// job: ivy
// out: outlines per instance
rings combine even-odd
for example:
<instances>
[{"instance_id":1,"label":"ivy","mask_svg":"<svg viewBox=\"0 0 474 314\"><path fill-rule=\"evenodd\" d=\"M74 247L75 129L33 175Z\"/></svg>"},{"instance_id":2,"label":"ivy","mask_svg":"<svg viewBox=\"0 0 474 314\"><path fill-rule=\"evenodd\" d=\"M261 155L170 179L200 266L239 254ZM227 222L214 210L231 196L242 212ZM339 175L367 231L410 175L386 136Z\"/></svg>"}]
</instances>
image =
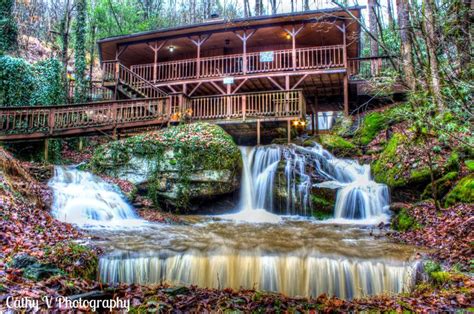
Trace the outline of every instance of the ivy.
<instances>
[{"instance_id":1,"label":"ivy","mask_svg":"<svg viewBox=\"0 0 474 314\"><path fill-rule=\"evenodd\" d=\"M49 105L64 104L66 100L64 85L62 77L63 70L59 61L55 59L50 59L39 62L33 65L20 58L16 58L6 55L0 57L0 106L18 106L41 105Z\"/></svg>"},{"instance_id":2,"label":"ivy","mask_svg":"<svg viewBox=\"0 0 474 314\"><path fill-rule=\"evenodd\" d=\"M86 18L86 14L87 6L85 0L76 0L77 11L77 15L75 27L75 43L74 47L75 57L75 71L76 85L74 98L76 103L83 103L87 101L87 81L85 77L86 69L86 58L85 54L86 50L85 45L87 29Z\"/></svg>"},{"instance_id":3,"label":"ivy","mask_svg":"<svg viewBox=\"0 0 474 314\"><path fill-rule=\"evenodd\" d=\"M15 20L13 16L13 12L14 0L0 0L0 54L7 52L15 51L18 45L17 40L18 32L18 28Z\"/></svg>"}]
</instances>

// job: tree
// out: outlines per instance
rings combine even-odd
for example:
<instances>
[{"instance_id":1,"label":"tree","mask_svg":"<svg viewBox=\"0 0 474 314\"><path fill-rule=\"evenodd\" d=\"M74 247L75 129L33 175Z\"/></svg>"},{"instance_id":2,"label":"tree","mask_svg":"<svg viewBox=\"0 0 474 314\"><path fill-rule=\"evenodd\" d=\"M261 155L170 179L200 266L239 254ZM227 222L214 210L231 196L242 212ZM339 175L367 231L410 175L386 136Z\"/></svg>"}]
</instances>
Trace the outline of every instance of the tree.
<instances>
[{"instance_id":1,"label":"tree","mask_svg":"<svg viewBox=\"0 0 474 314\"><path fill-rule=\"evenodd\" d=\"M14 0L0 0L0 54L7 52L11 52L15 51L18 45L17 39L18 31L17 24L13 16Z\"/></svg>"},{"instance_id":2,"label":"tree","mask_svg":"<svg viewBox=\"0 0 474 314\"><path fill-rule=\"evenodd\" d=\"M261 0L255 0L255 15L258 16L263 15L263 1Z\"/></svg>"},{"instance_id":3,"label":"tree","mask_svg":"<svg viewBox=\"0 0 474 314\"><path fill-rule=\"evenodd\" d=\"M369 28L371 32L375 38L370 38L370 57L377 57L379 53L378 52L379 47L377 40L379 36L378 34L377 15L377 0L368 0L369 20ZM371 73L375 76L378 72L378 66L376 62L371 62Z\"/></svg>"},{"instance_id":4,"label":"tree","mask_svg":"<svg viewBox=\"0 0 474 314\"><path fill-rule=\"evenodd\" d=\"M86 30L87 32L86 13L87 8L86 4L86 0L77 0L76 3L77 12L77 16L75 26L75 43L74 47L75 61L75 96L74 94L75 102L79 103L87 101L87 84L85 75L86 71L86 46L85 48L86 40Z\"/></svg>"},{"instance_id":5,"label":"tree","mask_svg":"<svg viewBox=\"0 0 474 314\"><path fill-rule=\"evenodd\" d=\"M411 28L409 20L409 13L408 0L396 0L397 7L398 21L400 32L401 59L403 71L405 75L405 81L409 88L414 91L416 87L414 66L413 61L411 36L410 35L410 30Z\"/></svg>"}]
</instances>

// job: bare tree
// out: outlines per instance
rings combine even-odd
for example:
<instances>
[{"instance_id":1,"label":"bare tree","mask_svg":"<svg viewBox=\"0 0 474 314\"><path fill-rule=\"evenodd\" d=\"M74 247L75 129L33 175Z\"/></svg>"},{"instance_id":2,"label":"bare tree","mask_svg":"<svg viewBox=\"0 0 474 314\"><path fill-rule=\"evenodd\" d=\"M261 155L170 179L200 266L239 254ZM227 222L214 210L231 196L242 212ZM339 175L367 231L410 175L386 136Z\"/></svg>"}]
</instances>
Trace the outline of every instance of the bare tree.
<instances>
[{"instance_id":1,"label":"bare tree","mask_svg":"<svg viewBox=\"0 0 474 314\"><path fill-rule=\"evenodd\" d=\"M413 62L412 49L412 45L410 33L411 27L409 20L409 11L408 0L396 0L398 17L398 22L400 31L401 51L401 59L403 71L405 75L405 81L411 90L415 90L416 86L414 66Z\"/></svg>"}]
</instances>

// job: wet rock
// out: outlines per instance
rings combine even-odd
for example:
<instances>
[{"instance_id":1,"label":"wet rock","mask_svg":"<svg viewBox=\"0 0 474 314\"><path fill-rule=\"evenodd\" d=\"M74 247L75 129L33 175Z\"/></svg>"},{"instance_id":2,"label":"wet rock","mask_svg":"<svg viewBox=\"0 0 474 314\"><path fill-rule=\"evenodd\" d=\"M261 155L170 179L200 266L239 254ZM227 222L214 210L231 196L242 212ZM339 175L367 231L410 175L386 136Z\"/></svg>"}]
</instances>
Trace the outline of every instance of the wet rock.
<instances>
[{"instance_id":1,"label":"wet rock","mask_svg":"<svg viewBox=\"0 0 474 314\"><path fill-rule=\"evenodd\" d=\"M22 269L37 263L38 261L36 258L25 253L21 253L16 255L13 259L11 263L11 267L13 268Z\"/></svg>"},{"instance_id":2,"label":"wet rock","mask_svg":"<svg viewBox=\"0 0 474 314\"><path fill-rule=\"evenodd\" d=\"M240 174L242 164L240 151L234 141L223 129L218 126L205 123L195 123L173 127L158 131L139 135L120 141L111 142L98 148L95 152L90 165L93 171L132 182L137 186L139 194L146 194L158 205L164 203L173 207L187 210L192 209L191 203L206 200L212 200L219 196L231 193L239 188Z\"/></svg>"},{"instance_id":3,"label":"wet rock","mask_svg":"<svg viewBox=\"0 0 474 314\"><path fill-rule=\"evenodd\" d=\"M53 265L49 264L42 264L36 263L24 268L23 275L24 277L35 281L39 281L54 276L63 274L62 273L62 271Z\"/></svg>"}]
</instances>

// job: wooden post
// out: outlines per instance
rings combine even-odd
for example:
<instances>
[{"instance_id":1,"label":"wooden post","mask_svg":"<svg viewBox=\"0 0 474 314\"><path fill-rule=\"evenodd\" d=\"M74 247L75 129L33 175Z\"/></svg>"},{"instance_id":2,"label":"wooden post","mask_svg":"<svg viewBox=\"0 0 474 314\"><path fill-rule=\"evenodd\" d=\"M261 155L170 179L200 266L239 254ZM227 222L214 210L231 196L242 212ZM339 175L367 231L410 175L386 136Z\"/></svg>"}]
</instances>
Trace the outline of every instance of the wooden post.
<instances>
[{"instance_id":1,"label":"wooden post","mask_svg":"<svg viewBox=\"0 0 474 314\"><path fill-rule=\"evenodd\" d=\"M247 50L247 40L256 32L254 31L253 31L247 34L247 32L245 29L244 32L242 36L237 33L235 33L237 37L239 37L243 43L243 54L242 59L243 57L242 63L243 70L242 68L243 75L244 74L246 74L248 69Z\"/></svg>"},{"instance_id":2,"label":"wooden post","mask_svg":"<svg viewBox=\"0 0 474 314\"><path fill-rule=\"evenodd\" d=\"M231 84L227 84L226 89L227 98L226 96L227 113L227 119L230 119L232 113L231 102Z\"/></svg>"},{"instance_id":3,"label":"wooden post","mask_svg":"<svg viewBox=\"0 0 474 314\"><path fill-rule=\"evenodd\" d=\"M44 160L47 162L49 159L49 140L47 137L44 141Z\"/></svg>"},{"instance_id":4,"label":"wooden post","mask_svg":"<svg viewBox=\"0 0 474 314\"><path fill-rule=\"evenodd\" d=\"M302 25L299 29L295 30L295 28L293 24L291 31L285 28L283 29L291 36L292 40L292 64L293 70L296 70L297 66L296 49L296 37L299 32L304 28L304 25Z\"/></svg>"},{"instance_id":5,"label":"wooden post","mask_svg":"<svg viewBox=\"0 0 474 314\"><path fill-rule=\"evenodd\" d=\"M318 99L316 95L314 98L314 102L313 111L315 115L315 122L314 127L317 135L318 133L319 135L319 118L318 103Z\"/></svg>"},{"instance_id":6,"label":"wooden post","mask_svg":"<svg viewBox=\"0 0 474 314\"><path fill-rule=\"evenodd\" d=\"M315 133L315 127L316 129L315 120L315 115L314 111L311 115L312 123L312 135L316 134Z\"/></svg>"},{"instance_id":7,"label":"wooden post","mask_svg":"<svg viewBox=\"0 0 474 314\"><path fill-rule=\"evenodd\" d=\"M191 37L191 41L196 45L197 49L196 68L196 78L199 78L201 74L201 50L201 46L210 36L210 35L202 37L200 36L199 35L197 40L193 40Z\"/></svg>"},{"instance_id":8,"label":"wooden post","mask_svg":"<svg viewBox=\"0 0 474 314\"><path fill-rule=\"evenodd\" d=\"M291 142L291 121L289 118L287 121L287 136L288 144L292 143Z\"/></svg>"},{"instance_id":9,"label":"wooden post","mask_svg":"<svg viewBox=\"0 0 474 314\"><path fill-rule=\"evenodd\" d=\"M157 72L158 54L159 50L166 44L166 41L164 41L158 45L158 42L155 42L154 45L152 45L148 43L146 44L152 49L154 53L153 74L153 82L156 82L157 80Z\"/></svg>"},{"instance_id":10,"label":"wooden post","mask_svg":"<svg viewBox=\"0 0 474 314\"><path fill-rule=\"evenodd\" d=\"M349 114L349 97L348 92L349 94L348 85L348 77L347 72L344 76L343 83L344 109L344 113L347 117Z\"/></svg>"},{"instance_id":11,"label":"wooden post","mask_svg":"<svg viewBox=\"0 0 474 314\"><path fill-rule=\"evenodd\" d=\"M81 151L82 153L83 147L83 137L79 137L78 149L80 153Z\"/></svg>"},{"instance_id":12,"label":"wooden post","mask_svg":"<svg viewBox=\"0 0 474 314\"><path fill-rule=\"evenodd\" d=\"M261 142L260 137L260 123L261 125L260 119L257 119L257 145L260 145Z\"/></svg>"},{"instance_id":13,"label":"wooden post","mask_svg":"<svg viewBox=\"0 0 474 314\"><path fill-rule=\"evenodd\" d=\"M243 121L245 121L246 117L246 105L247 107L246 100L247 100L246 95L243 95L242 98L242 111Z\"/></svg>"}]
</instances>

